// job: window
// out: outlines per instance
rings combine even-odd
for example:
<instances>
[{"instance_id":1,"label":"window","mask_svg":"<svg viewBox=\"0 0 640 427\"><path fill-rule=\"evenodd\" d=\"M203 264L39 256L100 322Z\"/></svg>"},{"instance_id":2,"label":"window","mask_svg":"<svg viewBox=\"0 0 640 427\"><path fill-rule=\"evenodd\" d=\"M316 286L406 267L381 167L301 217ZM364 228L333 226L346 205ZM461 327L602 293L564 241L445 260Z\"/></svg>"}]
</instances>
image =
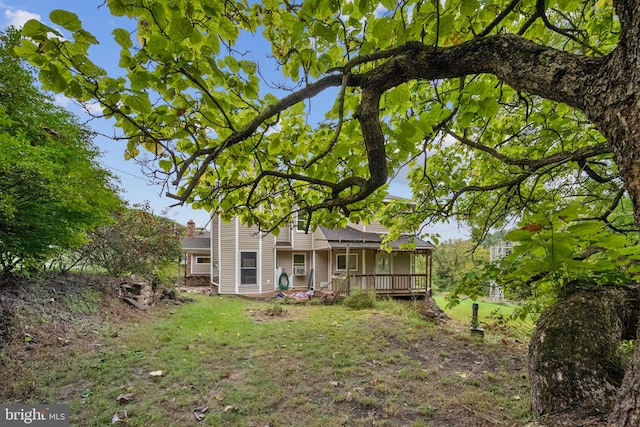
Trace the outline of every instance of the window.
<instances>
[{"instance_id":1,"label":"window","mask_svg":"<svg viewBox=\"0 0 640 427\"><path fill-rule=\"evenodd\" d=\"M196 257L196 264L210 264L211 262L211 258L209 257Z\"/></svg>"},{"instance_id":2,"label":"window","mask_svg":"<svg viewBox=\"0 0 640 427\"><path fill-rule=\"evenodd\" d=\"M302 211L301 211L297 213L296 230L298 232L306 232L307 222L308 217L306 212Z\"/></svg>"},{"instance_id":3,"label":"window","mask_svg":"<svg viewBox=\"0 0 640 427\"><path fill-rule=\"evenodd\" d=\"M345 271L347 266L347 261L346 254L337 254L336 257L336 271ZM358 261L357 254L349 254L349 270L354 271L358 270Z\"/></svg>"},{"instance_id":4,"label":"window","mask_svg":"<svg viewBox=\"0 0 640 427\"><path fill-rule=\"evenodd\" d=\"M376 273L383 274L390 274L390 264L391 258L389 253L385 252L376 252Z\"/></svg>"},{"instance_id":5,"label":"window","mask_svg":"<svg viewBox=\"0 0 640 427\"><path fill-rule=\"evenodd\" d=\"M240 252L240 285L246 285L257 284L257 252Z\"/></svg>"},{"instance_id":6,"label":"window","mask_svg":"<svg viewBox=\"0 0 640 427\"><path fill-rule=\"evenodd\" d=\"M302 276L306 275L306 258L305 254L293 254L293 275L296 276Z\"/></svg>"}]
</instances>

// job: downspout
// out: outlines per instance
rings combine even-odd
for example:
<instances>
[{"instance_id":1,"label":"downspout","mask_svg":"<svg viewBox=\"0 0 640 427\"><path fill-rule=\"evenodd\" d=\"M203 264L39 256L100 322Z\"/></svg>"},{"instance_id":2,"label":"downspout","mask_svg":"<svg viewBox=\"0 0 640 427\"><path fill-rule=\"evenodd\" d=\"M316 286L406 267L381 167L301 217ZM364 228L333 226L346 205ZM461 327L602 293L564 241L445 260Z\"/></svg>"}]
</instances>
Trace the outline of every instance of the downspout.
<instances>
[{"instance_id":1,"label":"downspout","mask_svg":"<svg viewBox=\"0 0 640 427\"><path fill-rule=\"evenodd\" d=\"M262 281L262 269L263 261L262 263L263 251L263 235L261 231L259 234L258 250L257 273L257 280L259 288L258 289L259 293L261 294L263 290Z\"/></svg>"},{"instance_id":2,"label":"downspout","mask_svg":"<svg viewBox=\"0 0 640 427\"><path fill-rule=\"evenodd\" d=\"M217 213L217 218L218 226L217 224L218 240L217 245L218 249L216 253L217 262L218 264L217 268L218 274L218 293L222 288L222 266L221 247L222 243L221 236L221 217ZM212 246L213 244L213 238L212 240Z\"/></svg>"},{"instance_id":3,"label":"downspout","mask_svg":"<svg viewBox=\"0 0 640 427\"><path fill-rule=\"evenodd\" d=\"M235 263L235 271L234 275L235 281L234 279L235 285L235 294L239 294L240 272L239 257L240 259L239 246L239 220L237 216L234 217L235 233L234 251Z\"/></svg>"}]
</instances>

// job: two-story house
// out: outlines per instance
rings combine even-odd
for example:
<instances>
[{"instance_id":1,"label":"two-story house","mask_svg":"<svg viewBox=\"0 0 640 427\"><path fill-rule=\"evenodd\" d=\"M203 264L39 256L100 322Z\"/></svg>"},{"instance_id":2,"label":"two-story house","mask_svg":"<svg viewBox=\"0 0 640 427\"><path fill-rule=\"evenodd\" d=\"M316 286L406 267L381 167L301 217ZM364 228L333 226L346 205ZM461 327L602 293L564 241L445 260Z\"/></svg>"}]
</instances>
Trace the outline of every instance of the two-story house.
<instances>
[{"instance_id":1,"label":"two-story house","mask_svg":"<svg viewBox=\"0 0 640 427\"><path fill-rule=\"evenodd\" d=\"M188 236L183 239L183 249L187 257L185 278L207 277L220 294L262 294L280 290L303 290L310 289L346 292L350 289L359 288L375 289L378 294L413 296L427 293L431 288L433 244L408 234L391 243L391 253L380 248L387 229L376 222L367 225L350 223L345 228L333 230L323 227L307 234L303 219L281 229L279 235L260 233L256 227L246 227L235 218L229 222L223 221L219 215L213 214L210 234ZM408 249L402 245L412 240L416 248ZM192 231L196 224L190 224Z\"/></svg>"}]
</instances>

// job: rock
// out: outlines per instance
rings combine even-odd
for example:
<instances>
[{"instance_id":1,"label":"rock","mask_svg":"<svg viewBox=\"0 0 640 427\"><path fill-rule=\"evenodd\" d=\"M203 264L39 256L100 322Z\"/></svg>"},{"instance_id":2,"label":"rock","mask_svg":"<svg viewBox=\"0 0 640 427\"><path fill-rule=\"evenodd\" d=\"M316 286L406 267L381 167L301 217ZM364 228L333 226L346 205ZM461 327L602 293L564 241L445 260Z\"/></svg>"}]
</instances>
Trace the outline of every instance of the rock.
<instances>
[{"instance_id":1,"label":"rock","mask_svg":"<svg viewBox=\"0 0 640 427\"><path fill-rule=\"evenodd\" d=\"M449 319L445 312L439 307L435 301L431 296L427 295L424 300L418 302L418 311L421 317L425 320L436 323L443 321L445 321Z\"/></svg>"}]
</instances>

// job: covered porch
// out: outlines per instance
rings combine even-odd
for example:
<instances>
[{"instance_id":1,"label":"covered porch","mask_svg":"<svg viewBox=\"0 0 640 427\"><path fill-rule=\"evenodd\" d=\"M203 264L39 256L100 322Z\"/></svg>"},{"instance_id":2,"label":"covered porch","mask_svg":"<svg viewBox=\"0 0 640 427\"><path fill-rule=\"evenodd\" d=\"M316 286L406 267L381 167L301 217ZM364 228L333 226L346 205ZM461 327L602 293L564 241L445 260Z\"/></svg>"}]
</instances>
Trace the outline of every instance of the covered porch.
<instances>
[{"instance_id":1,"label":"covered porch","mask_svg":"<svg viewBox=\"0 0 640 427\"><path fill-rule=\"evenodd\" d=\"M357 274L359 275L339 276L332 279L331 290L340 294L348 294L354 290L359 289L371 291L375 291L378 295L388 296L417 297L422 297L431 291L431 276L428 274Z\"/></svg>"},{"instance_id":2,"label":"covered porch","mask_svg":"<svg viewBox=\"0 0 640 427\"><path fill-rule=\"evenodd\" d=\"M432 285L432 253L435 248L433 244L422 240L415 236L405 235L390 243L390 251L382 250L383 234L361 231L350 227L338 230L330 230L322 229L329 251L329 269L331 273L329 281L323 285L334 293L345 295L357 289L375 291L377 295L405 297L420 297L430 292Z\"/></svg>"}]
</instances>

